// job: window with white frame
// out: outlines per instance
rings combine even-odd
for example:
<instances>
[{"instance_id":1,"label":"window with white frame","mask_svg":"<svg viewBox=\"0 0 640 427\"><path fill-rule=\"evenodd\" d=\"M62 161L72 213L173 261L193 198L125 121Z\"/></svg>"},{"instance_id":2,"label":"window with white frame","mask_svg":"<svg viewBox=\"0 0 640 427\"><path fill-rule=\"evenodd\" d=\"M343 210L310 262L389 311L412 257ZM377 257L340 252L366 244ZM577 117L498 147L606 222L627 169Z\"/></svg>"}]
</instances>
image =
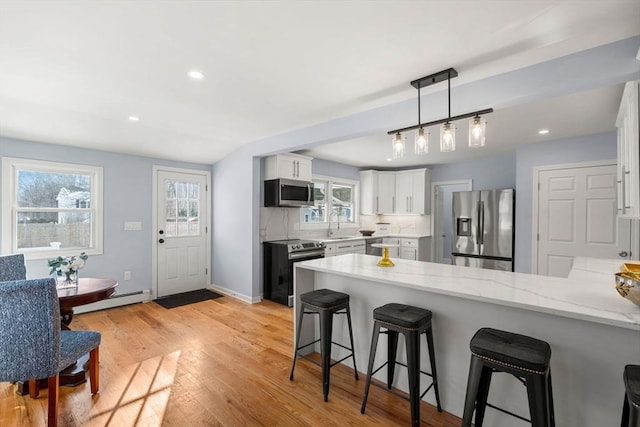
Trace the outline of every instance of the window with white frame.
<instances>
[{"instance_id":1,"label":"window with white frame","mask_svg":"<svg viewBox=\"0 0 640 427\"><path fill-rule=\"evenodd\" d=\"M347 226L357 226L358 217L357 214L357 200L358 182L345 179L329 177L313 177L314 189L314 206L302 207L300 221L302 228L313 228L313 226L327 226L330 224L343 224Z\"/></svg>"},{"instance_id":2,"label":"window with white frame","mask_svg":"<svg viewBox=\"0 0 640 427\"><path fill-rule=\"evenodd\" d=\"M42 259L60 255L75 254L82 252L89 254L101 254L103 229L102 212L102 168L92 166L4 157L2 161L2 253L24 253L28 259Z\"/></svg>"}]
</instances>

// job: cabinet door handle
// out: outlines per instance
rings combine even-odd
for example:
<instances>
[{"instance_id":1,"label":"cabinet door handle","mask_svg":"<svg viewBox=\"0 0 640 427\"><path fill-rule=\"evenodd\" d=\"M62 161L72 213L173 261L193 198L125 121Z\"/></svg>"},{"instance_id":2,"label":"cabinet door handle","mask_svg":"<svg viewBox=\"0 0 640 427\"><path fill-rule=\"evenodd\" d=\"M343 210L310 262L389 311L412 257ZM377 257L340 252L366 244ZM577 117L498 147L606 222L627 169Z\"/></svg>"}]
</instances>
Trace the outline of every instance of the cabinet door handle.
<instances>
[{"instance_id":1,"label":"cabinet door handle","mask_svg":"<svg viewBox=\"0 0 640 427\"><path fill-rule=\"evenodd\" d=\"M292 164L292 169L293 167L292 174L292 175L295 179L296 175L296 161L294 160Z\"/></svg>"},{"instance_id":2,"label":"cabinet door handle","mask_svg":"<svg viewBox=\"0 0 640 427\"><path fill-rule=\"evenodd\" d=\"M392 212L395 212L395 196L392 196Z\"/></svg>"},{"instance_id":3,"label":"cabinet door handle","mask_svg":"<svg viewBox=\"0 0 640 427\"><path fill-rule=\"evenodd\" d=\"M621 187L622 187L622 181L618 179L617 184L620 188L619 194L620 200L618 200L618 206L617 211L623 211L624 200Z\"/></svg>"},{"instance_id":4,"label":"cabinet door handle","mask_svg":"<svg viewBox=\"0 0 640 427\"><path fill-rule=\"evenodd\" d=\"M377 214L379 211L379 198L380 197L376 196L376 208L375 210Z\"/></svg>"}]
</instances>

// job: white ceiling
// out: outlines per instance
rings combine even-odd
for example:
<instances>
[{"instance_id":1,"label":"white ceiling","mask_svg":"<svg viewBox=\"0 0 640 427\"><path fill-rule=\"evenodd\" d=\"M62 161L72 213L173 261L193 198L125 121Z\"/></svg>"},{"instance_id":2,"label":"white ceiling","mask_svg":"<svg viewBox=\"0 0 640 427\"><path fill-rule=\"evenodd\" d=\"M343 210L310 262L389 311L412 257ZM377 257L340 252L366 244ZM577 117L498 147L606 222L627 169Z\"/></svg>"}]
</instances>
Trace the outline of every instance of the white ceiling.
<instances>
[{"instance_id":1,"label":"white ceiling","mask_svg":"<svg viewBox=\"0 0 640 427\"><path fill-rule=\"evenodd\" d=\"M242 145L274 135L416 97L408 81L454 66L461 75L451 84L460 85L640 34L640 2L636 0L583 1L304 1L0 1L0 136L199 163L214 163ZM552 128L547 140L611 130L621 91L617 85L503 109L487 117L492 145L476 156L506 150L512 143L536 141L538 127ZM314 148L313 156L364 166L376 165L388 156L390 141L386 134L367 138L367 150L357 149L364 141ZM462 159L465 152L462 148L448 158L432 149L432 164ZM185 75L191 68L203 71L205 80L194 82ZM459 125L460 147L467 125ZM129 122L130 115L140 116L140 122ZM373 140L380 140L380 148L372 148Z\"/></svg>"}]
</instances>

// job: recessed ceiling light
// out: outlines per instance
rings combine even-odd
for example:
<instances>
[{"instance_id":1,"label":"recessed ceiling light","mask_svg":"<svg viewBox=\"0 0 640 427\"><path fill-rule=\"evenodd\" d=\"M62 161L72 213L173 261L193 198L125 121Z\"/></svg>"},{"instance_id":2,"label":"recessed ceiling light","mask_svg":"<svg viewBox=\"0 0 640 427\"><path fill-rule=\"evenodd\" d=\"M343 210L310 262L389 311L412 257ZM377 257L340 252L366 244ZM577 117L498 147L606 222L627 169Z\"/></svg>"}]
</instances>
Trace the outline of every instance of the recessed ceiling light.
<instances>
[{"instance_id":1,"label":"recessed ceiling light","mask_svg":"<svg viewBox=\"0 0 640 427\"><path fill-rule=\"evenodd\" d=\"M204 78L204 74L201 72L197 70L192 70L187 73L190 78L194 80L200 80Z\"/></svg>"},{"instance_id":2,"label":"recessed ceiling light","mask_svg":"<svg viewBox=\"0 0 640 427\"><path fill-rule=\"evenodd\" d=\"M141 119L137 116L129 116L128 118L129 120L135 122L137 122Z\"/></svg>"},{"instance_id":3,"label":"recessed ceiling light","mask_svg":"<svg viewBox=\"0 0 640 427\"><path fill-rule=\"evenodd\" d=\"M547 129L542 129L537 132L541 135L544 135L549 133L549 130Z\"/></svg>"},{"instance_id":4,"label":"recessed ceiling light","mask_svg":"<svg viewBox=\"0 0 640 427\"><path fill-rule=\"evenodd\" d=\"M392 158L387 158L386 161L390 162L391 160L392 162Z\"/></svg>"}]
</instances>

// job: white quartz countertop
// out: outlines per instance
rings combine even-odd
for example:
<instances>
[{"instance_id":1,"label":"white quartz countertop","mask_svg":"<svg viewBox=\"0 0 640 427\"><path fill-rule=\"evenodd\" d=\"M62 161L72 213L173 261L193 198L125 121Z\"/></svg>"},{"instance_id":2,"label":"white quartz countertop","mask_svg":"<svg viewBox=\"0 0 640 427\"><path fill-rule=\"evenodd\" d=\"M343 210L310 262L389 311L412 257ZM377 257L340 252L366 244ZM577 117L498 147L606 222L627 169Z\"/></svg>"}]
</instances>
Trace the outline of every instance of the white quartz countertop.
<instances>
[{"instance_id":1,"label":"white quartz countertop","mask_svg":"<svg viewBox=\"0 0 640 427\"><path fill-rule=\"evenodd\" d=\"M313 238L312 240L325 243L331 243L369 239L390 237L393 238L416 238L431 237L431 234L417 233L393 233L379 234L375 233L371 236L364 236L360 235L350 236L330 237L324 238Z\"/></svg>"},{"instance_id":2,"label":"white quartz countertop","mask_svg":"<svg viewBox=\"0 0 640 427\"><path fill-rule=\"evenodd\" d=\"M613 274L621 262L590 263L588 259L577 259L569 278L558 278L425 262L394 259L395 267L388 268L376 266L379 257L359 254L349 254L338 257L329 257L295 263L296 268L300 268L378 282L462 298L518 308L631 329L640 330L640 307L621 297L616 291Z\"/></svg>"}]
</instances>

